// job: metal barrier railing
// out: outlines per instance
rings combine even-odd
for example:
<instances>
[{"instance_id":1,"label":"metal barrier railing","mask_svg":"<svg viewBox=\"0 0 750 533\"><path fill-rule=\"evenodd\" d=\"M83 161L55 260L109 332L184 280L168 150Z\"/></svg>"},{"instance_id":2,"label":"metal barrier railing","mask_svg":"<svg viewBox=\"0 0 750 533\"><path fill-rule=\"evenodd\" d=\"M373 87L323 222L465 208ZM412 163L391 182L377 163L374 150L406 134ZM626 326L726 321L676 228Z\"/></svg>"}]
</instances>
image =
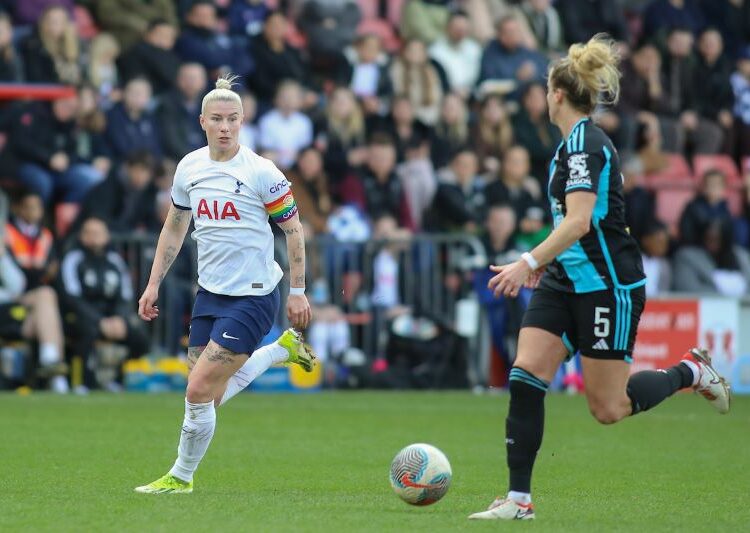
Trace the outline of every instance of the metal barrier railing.
<instances>
[{"instance_id":1,"label":"metal barrier railing","mask_svg":"<svg viewBox=\"0 0 750 533\"><path fill-rule=\"evenodd\" d=\"M487 264L484 248L476 237L460 234L418 234L406 240L370 240L360 243L340 242L329 236L318 236L307 243L307 274L308 296L314 306L331 305L340 308L350 326L351 344L372 357L382 349L385 323L383 316L392 305L397 304L410 309L414 314L431 318L450 328L459 329L467 340L470 381L475 384L483 381L481 337L485 332L480 325L482 312L477 303L477 328L459 327L458 306L461 301L476 301L471 278L474 269ZM196 289L196 249L193 241L187 238L183 249L164 282L159 301L162 316L151 324L155 349L170 351L176 339L188 332L185 326ZM114 235L113 245L131 267L136 292L139 296L147 282L156 246L156 235ZM288 273L285 240L279 237L275 244L276 259ZM390 280L376 279L379 274L375 265L384 258L397 270L389 270ZM281 306L277 322L282 328L287 326L285 306ZM382 282L396 284L388 287L388 296L384 299L378 292ZM286 274L281 283L282 294L287 294L288 278ZM175 303L175 297L184 300L187 295L188 302Z\"/></svg>"}]
</instances>

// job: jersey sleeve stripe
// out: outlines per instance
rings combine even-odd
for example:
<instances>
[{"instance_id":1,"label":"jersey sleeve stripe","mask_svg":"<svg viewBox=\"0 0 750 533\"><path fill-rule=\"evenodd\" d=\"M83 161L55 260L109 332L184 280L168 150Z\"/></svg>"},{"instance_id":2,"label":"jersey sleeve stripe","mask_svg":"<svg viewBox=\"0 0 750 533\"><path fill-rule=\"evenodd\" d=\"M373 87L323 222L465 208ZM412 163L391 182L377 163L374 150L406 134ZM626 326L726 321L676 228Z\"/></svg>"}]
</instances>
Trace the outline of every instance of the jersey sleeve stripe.
<instances>
[{"instance_id":1,"label":"jersey sleeve stripe","mask_svg":"<svg viewBox=\"0 0 750 533\"><path fill-rule=\"evenodd\" d=\"M191 207L188 207L182 206L176 203L175 202L173 198L171 198L172 203L176 209L184 210L188 211L191 210Z\"/></svg>"}]
</instances>

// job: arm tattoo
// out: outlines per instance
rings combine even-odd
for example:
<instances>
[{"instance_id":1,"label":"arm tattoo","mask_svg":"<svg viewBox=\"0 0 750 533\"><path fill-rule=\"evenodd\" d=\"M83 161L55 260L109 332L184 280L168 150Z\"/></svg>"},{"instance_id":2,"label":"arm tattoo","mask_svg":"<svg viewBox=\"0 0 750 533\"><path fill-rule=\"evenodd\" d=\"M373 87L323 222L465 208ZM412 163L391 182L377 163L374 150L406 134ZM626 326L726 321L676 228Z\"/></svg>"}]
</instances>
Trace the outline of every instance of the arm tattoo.
<instances>
[{"instance_id":1,"label":"arm tattoo","mask_svg":"<svg viewBox=\"0 0 750 533\"><path fill-rule=\"evenodd\" d=\"M179 250L174 246L169 245L166 249L164 253L162 267L162 271L159 277L159 284L163 281L165 277L167 272L171 266L175 259Z\"/></svg>"},{"instance_id":2,"label":"arm tattoo","mask_svg":"<svg viewBox=\"0 0 750 533\"><path fill-rule=\"evenodd\" d=\"M184 218L189 211L183 210L178 209L173 207L172 214L170 222L173 227L177 228L181 226L184 222Z\"/></svg>"},{"instance_id":3,"label":"arm tattoo","mask_svg":"<svg viewBox=\"0 0 750 533\"><path fill-rule=\"evenodd\" d=\"M283 228L284 233L288 236L298 233L299 233L299 230L297 226L290 228Z\"/></svg>"}]
</instances>

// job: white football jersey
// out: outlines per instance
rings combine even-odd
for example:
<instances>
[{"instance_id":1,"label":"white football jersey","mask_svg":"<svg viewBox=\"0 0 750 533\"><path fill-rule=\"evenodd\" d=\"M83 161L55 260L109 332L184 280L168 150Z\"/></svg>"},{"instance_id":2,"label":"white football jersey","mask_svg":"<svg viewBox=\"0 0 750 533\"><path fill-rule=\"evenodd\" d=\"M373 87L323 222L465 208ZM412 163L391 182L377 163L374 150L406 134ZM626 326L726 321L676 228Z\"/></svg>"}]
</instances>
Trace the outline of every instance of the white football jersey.
<instances>
[{"instance_id":1,"label":"white football jersey","mask_svg":"<svg viewBox=\"0 0 750 533\"><path fill-rule=\"evenodd\" d=\"M172 200L175 207L192 211L195 228L191 237L197 242L198 258L198 284L212 293L232 296L265 295L273 291L284 274L274 259L274 241L268 217L278 223L290 219L298 211L288 181L273 162L256 154L246 146L241 146L238 152L230 161L218 162L211 160L207 146L187 154L177 166L172 188Z\"/></svg>"}]
</instances>

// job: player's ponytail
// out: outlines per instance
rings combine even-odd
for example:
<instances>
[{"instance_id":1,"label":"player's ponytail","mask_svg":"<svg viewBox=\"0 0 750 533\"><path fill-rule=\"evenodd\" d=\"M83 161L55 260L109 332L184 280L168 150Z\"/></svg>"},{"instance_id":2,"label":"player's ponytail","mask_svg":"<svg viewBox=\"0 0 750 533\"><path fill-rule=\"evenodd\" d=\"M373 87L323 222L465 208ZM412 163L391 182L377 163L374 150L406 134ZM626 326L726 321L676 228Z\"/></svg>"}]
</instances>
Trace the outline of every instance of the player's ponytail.
<instances>
[{"instance_id":1,"label":"player's ponytail","mask_svg":"<svg viewBox=\"0 0 750 533\"><path fill-rule=\"evenodd\" d=\"M567 56L553 63L549 72L549 82L553 88L563 90L572 106L589 115L598 104L613 104L618 102L620 90L620 72L618 68L620 57L616 49L616 43L605 34L600 33L592 37L586 44L575 44L570 46Z\"/></svg>"},{"instance_id":2,"label":"player's ponytail","mask_svg":"<svg viewBox=\"0 0 750 533\"><path fill-rule=\"evenodd\" d=\"M239 95L232 88L239 76L228 74L221 77L215 82L215 89L211 90L203 99L201 109L202 115L205 111L205 108L208 103L218 101L232 101L237 103L242 110L242 103Z\"/></svg>"}]
</instances>

